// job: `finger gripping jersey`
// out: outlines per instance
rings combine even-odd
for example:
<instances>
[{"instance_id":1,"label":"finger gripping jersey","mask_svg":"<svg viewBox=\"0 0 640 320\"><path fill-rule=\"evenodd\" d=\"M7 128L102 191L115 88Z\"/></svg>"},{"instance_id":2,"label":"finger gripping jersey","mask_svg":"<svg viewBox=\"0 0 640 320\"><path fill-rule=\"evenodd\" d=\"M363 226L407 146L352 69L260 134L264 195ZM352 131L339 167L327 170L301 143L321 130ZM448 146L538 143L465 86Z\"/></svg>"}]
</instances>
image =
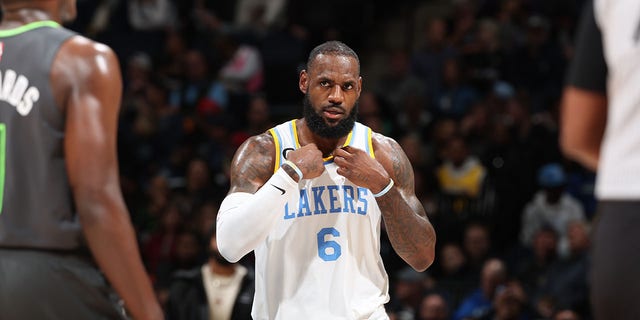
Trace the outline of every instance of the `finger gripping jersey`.
<instances>
[{"instance_id":1,"label":"finger gripping jersey","mask_svg":"<svg viewBox=\"0 0 640 320\"><path fill-rule=\"evenodd\" d=\"M281 209L281 219L263 243L255 250L256 262L256 293L252 314L255 319L388 319L383 306L388 300L388 280L380 254L380 238L381 212L370 190L356 185L336 173L337 167L330 157L325 162L325 172L315 179L304 179L299 182L299 193L289 195L290 199ZM285 161L287 152L300 148L294 120L277 126L269 131L275 140L276 150L276 170ZM344 144L364 150L372 156L371 129L357 122Z\"/></svg>"}]
</instances>

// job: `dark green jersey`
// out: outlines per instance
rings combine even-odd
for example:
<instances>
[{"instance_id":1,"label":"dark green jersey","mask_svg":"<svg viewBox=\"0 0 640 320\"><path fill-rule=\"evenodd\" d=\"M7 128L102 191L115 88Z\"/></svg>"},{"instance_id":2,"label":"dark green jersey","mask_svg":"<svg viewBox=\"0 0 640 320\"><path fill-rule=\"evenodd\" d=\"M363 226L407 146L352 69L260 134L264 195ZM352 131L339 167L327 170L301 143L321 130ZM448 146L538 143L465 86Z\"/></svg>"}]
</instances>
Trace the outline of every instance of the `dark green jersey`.
<instances>
[{"instance_id":1,"label":"dark green jersey","mask_svg":"<svg viewBox=\"0 0 640 320\"><path fill-rule=\"evenodd\" d=\"M0 31L0 247L11 247L53 249L75 249L82 244L81 229L78 218L74 211L72 196L65 166L63 142L65 117L56 103L52 93L50 73L53 61L62 43L75 34L51 21L39 21L16 29Z\"/></svg>"}]
</instances>

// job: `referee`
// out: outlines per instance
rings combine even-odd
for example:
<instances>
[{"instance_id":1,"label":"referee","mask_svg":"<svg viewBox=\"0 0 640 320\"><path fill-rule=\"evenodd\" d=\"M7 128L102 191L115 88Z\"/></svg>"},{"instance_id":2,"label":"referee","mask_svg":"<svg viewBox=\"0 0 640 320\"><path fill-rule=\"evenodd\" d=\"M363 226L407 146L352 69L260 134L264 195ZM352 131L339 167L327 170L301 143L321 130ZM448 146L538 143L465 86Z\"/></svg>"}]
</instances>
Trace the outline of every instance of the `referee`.
<instances>
[{"instance_id":1,"label":"referee","mask_svg":"<svg viewBox=\"0 0 640 320\"><path fill-rule=\"evenodd\" d=\"M595 319L601 320L608 319L640 319L640 304L636 302L640 296L640 165L640 0L596 0L587 4L577 35L576 53L569 71L563 102L561 144L565 154L589 168L597 171L596 195L599 200L598 214L593 241L593 262L591 272L592 293L591 298Z\"/></svg>"}]
</instances>

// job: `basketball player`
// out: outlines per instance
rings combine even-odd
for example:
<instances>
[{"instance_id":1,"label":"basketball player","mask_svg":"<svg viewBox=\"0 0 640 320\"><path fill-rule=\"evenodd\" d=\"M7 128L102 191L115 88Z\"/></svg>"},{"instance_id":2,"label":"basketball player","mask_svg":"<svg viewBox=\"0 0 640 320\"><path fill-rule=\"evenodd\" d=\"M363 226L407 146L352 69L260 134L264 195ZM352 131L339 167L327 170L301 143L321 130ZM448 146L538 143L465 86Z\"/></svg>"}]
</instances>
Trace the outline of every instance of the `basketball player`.
<instances>
[{"instance_id":1,"label":"basketball player","mask_svg":"<svg viewBox=\"0 0 640 320\"><path fill-rule=\"evenodd\" d=\"M122 307L117 308L112 290L93 261L92 256L122 299L126 308L135 319L161 319L162 314L140 259L134 234L119 188L116 148L116 125L121 93L121 77L115 54L107 47L75 34L61 27L59 23L75 17L75 0L1 0L3 16L0 29L0 319L123 319Z\"/></svg>"},{"instance_id":2,"label":"basketball player","mask_svg":"<svg viewBox=\"0 0 640 320\"><path fill-rule=\"evenodd\" d=\"M598 217L594 231L591 274L592 292L591 298L595 319L640 319L640 306L637 302L640 292L639 272L640 268L640 164L640 2L635 0L597 0L587 4L577 37L576 54L568 73L568 85L565 90L562 117L561 145L566 154L589 168L597 171L596 196L599 200Z\"/></svg>"},{"instance_id":3,"label":"basketball player","mask_svg":"<svg viewBox=\"0 0 640 320\"><path fill-rule=\"evenodd\" d=\"M417 271L425 270L434 260L435 232L414 192L414 179L411 164L397 142L372 131L356 121L357 103L362 87L358 55L342 42L329 41L311 50L306 69L300 73L299 88L304 94L304 117L281 124L260 135L250 138L239 148L232 162L230 191L221 206L217 223L219 251L227 259L235 262L254 249L256 258L256 294L252 311L253 319L388 319L383 305L388 301L388 280L380 254L380 227L383 219L393 247L400 256Z\"/></svg>"}]
</instances>

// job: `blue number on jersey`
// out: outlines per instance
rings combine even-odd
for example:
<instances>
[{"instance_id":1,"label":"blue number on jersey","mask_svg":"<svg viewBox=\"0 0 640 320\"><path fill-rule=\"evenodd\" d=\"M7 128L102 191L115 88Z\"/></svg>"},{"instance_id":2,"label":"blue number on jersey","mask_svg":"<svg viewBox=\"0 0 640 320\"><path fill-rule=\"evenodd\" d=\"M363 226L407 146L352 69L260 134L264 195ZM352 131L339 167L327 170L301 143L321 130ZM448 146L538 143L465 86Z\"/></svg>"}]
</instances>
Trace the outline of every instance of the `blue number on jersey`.
<instances>
[{"instance_id":1,"label":"blue number on jersey","mask_svg":"<svg viewBox=\"0 0 640 320\"><path fill-rule=\"evenodd\" d=\"M334 261L338 259L341 255L341 248L338 242L331 240L325 240L327 235L331 235L335 237L340 237L340 232L334 228L323 228L317 235L318 253L319 257L325 261Z\"/></svg>"}]
</instances>

